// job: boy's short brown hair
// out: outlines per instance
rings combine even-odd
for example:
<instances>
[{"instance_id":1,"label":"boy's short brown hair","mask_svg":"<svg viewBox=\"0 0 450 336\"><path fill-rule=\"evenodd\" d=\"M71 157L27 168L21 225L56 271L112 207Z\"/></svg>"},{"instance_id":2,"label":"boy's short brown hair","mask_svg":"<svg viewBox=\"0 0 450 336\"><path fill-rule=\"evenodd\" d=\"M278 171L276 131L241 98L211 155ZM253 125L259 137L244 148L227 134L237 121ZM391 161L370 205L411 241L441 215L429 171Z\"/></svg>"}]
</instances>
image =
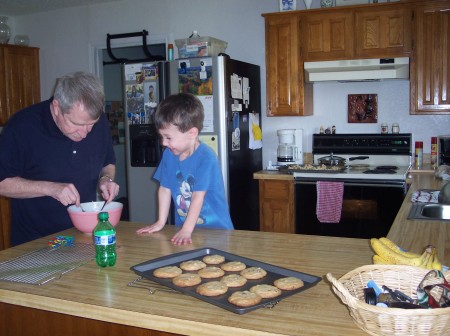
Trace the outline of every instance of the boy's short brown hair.
<instances>
[{"instance_id":1,"label":"boy's short brown hair","mask_svg":"<svg viewBox=\"0 0 450 336\"><path fill-rule=\"evenodd\" d=\"M197 97L188 93L180 93L178 94L170 95L160 103L154 115L154 122L157 130L166 128L170 125L175 125L180 132L184 133L195 126L199 132L203 129L204 113L203 105Z\"/></svg>"}]
</instances>

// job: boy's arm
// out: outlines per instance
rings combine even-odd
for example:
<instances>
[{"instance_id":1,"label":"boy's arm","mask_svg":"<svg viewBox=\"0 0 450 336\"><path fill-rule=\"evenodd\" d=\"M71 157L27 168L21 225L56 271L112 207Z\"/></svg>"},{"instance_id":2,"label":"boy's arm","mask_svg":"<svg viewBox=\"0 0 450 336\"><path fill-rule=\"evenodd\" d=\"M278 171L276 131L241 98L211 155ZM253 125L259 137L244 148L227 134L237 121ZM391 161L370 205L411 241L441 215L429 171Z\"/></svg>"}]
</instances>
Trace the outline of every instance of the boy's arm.
<instances>
[{"instance_id":1,"label":"boy's arm","mask_svg":"<svg viewBox=\"0 0 450 336\"><path fill-rule=\"evenodd\" d=\"M167 221L171 203L171 193L170 189L160 186L158 190L158 220L152 225L141 228L136 231L138 234L145 233L150 233L160 231L165 225Z\"/></svg>"},{"instance_id":2,"label":"boy's arm","mask_svg":"<svg viewBox=\"0 0 450 336\"><path fill-rule=\"evenodd\" d=\"M191 236L196 224L200 214L203 204L204 199L207 191L197 191L192 193L191 201L186 219L181 230L172 238L172 242L177 245L181 245L188 244L192 243Z\"/></svg>"},{"instance_id":3,"label":"boy's arm","mask_svg":"<svg viewBox=\"0 0 450 336\"><path fill-rule=\"evenodd\" d=\"M158 222L161 223L165 224L167 221L171 204L171 190L165 187L160 186L158 190Z\"/></svg>"}]
</instances>

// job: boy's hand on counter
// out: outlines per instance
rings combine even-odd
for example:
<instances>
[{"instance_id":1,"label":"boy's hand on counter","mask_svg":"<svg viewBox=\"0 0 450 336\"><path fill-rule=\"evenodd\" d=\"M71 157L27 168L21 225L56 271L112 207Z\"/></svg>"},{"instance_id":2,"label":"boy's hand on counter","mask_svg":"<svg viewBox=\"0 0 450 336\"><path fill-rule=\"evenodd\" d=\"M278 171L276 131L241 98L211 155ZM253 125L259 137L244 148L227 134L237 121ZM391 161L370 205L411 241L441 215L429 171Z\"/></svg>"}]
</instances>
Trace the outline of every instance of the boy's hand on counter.
<instances>
[{"instance_id":1,"label":"boy's hand on counter","mask_svg":"<svg viewBox=\"0 0 450 336\"><path fill-rule=\"evenodd\" d=\"M161 224L158 222L157 222L153 224L152 225L141 228L136 231L137 234L149 233L153 233L159 231L163 228L165 224Z\"/></svg>"},{"instance_id":2,"label":"boy's hand on counter","mask_svg":"<svg viewBox=\"0 0 450 336\"><path fill-rule=\"evenodd\" d=\"M192 232L183 228L180 231L175 234L171 240L171 242L175 245L184 245L191 244L192 242L191 236Z\"/></svg>"}]
</instances>

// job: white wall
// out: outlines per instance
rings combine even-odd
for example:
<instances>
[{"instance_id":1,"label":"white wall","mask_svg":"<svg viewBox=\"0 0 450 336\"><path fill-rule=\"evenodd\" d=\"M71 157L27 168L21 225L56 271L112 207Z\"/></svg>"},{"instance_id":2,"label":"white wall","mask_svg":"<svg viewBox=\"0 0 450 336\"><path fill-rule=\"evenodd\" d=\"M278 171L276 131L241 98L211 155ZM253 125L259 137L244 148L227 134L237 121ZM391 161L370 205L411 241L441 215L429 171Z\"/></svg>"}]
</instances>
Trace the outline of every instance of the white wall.
<instances>
[{"instance_id":1,"label":"white wall","mask_svg":"<svg viewBox=\"0 0 450 336\"><path fill-rule=\"evenodd\" d=\"M49 98L55 78L70 71L85 70L96 72L95 52L97 48L106 48L106 33L115 34L148 30L150 34L149 39L158 40L164 39L171 43L174 39L186 38L194 29L204 36L212 36L228 42L227 53L233 58L256 64L261 65L263 120L263 161L266 165L268 160L275 161L277 141L276 129L300 127L304 129L306 142L305 151L311 152L311 134L318 131L321 124L326 127L336 125L338 133L379 132L381 122L399 122L401 132L412 132L415 140L424 140L424 153L430 153L430 136L450 133L450 115L442 116L409 116L409 81L343 84L337 83L314 84L314 115L310 117L283 117L269 118L264 116L265 98L265 56L264 19L260 14L279 11L278 0L124 0L106 4L85 6L67 10L59 10L31 15L12 17L9 21L13 37L17 34L29 34L32 45L40 48L41 66L41 90L43 99ZM347 95L355 93L378 93L379 115L378 124L347 124ZM298 0L297 9L304 9L304 3ZM319 7L320 0L314 0L312 8Z\"/></svg>"}]
</instances>

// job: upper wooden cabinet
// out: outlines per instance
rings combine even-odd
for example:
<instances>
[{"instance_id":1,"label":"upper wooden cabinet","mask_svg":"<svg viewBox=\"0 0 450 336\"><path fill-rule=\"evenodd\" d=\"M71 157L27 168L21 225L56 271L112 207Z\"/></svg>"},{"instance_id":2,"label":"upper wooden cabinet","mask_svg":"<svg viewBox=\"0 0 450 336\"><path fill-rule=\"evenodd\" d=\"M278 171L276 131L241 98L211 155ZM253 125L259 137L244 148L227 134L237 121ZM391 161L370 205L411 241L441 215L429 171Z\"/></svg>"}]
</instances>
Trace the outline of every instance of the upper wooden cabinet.
<instances>
[{"instance_id":1,"label":"upper wooden cabinet","mask_svg":"<svg viewBox=\"0 0 450 336\"><path fill-rule=\"evenodd\" d=\"M340 59L347 59L352 57L354 53L353 39L353 16L351 12L328 12L324 13L314 13L310 15L305 15L302 20L303 34L303 61L309 61L333 60Z\"/></svg>"},{"instance_id":2,"label":"upper wooden cabinet","mask_svg":"<svg viewBox=\"0 0 450 336\"><path fill-rule=\"evenodd\" d=\"M384 57L401 57L409 54L411 50L412 9L403 5L386 7L373 8L369 11L361 9L355 10L355 56L363 58Z\"/></svg>"},{"instance_id":3,"label":"upper wooden cabinet","mask_svg":"<svg viewBox=\"0 0 450 336\"><path fill-rule=\"evenodd\" d=\"M39 60L39 48L11 45L0 45L0 126L5 125L8 119L16 112L21 109L40 101L40 83Z\"/></svg>"},{"instance_id":4,"label":"upper wooden cabinet","mask_svg":"<svg viewBox=\"0 0 450 336\"><path fill-rule=\"evenodd\" d=\"M369 10L361 6L351 9L334 9L303 14L301 19L303 28L303 60L308 61L337 60L343 59L400 57L407 55L411 49L411 32L412 10L402 5L382 5L373 7Z\"/></svg>"},{"instance_id":5,"label":"upper wooden cabinet","mask_svg":"<svg viewBox=\"0 0 450 336\"><path fill-rule=\"evenodd\" d=\"M425 3L419 3L415 11L414 39L415 45L412 55L410 65L411 72L410 81L410 104L411 114L450 114L450 1L429 1Z\"/></svg>"},{"instance_id":6,"label":"upper wooden cabinet","mask_svg":"<svg viewBox=\"0 0 450 336\"><path fill-rule=\"evenodd\" d=\"M300 36L300 24L298 15L284 14L283 15L269 16L265 18L266 43L266 107L268 116L303 116L312 114L312 84L304 84L303 66L303 62L300 56L300 49L301 45Z\"/></svg>"}]
</instances>

